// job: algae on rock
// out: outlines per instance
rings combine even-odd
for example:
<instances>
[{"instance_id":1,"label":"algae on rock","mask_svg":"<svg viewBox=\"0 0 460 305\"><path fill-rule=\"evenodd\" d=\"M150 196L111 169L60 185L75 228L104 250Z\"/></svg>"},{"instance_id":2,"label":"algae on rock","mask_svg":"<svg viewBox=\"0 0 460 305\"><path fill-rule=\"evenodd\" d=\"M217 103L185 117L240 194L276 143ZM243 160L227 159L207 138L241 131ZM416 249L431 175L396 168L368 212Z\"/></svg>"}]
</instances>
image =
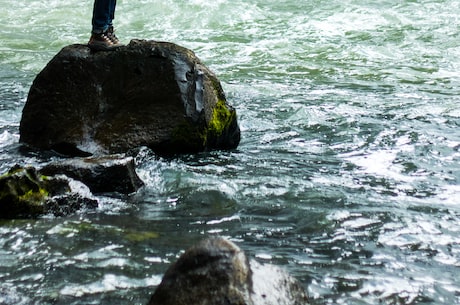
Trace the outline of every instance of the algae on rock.
<instances>
[{"instance_id":1,"label":"algae on rock","mask_svg":"<svg viewBox=\"0 0 460 305\"><path fill-rule=\"evenodd\" d=\"M47 176L39 175L36 169L30 166L26 167L15 166L6 173L0 176L0 219L25 218L33 218L44 214L51 213L55 215L62 215L70 213L84 206L97 206L97 200L89 196L73 191L72 185L80 183L64 176ZM81 188L82 184L77 187Z\"/></svg>"},{"instance_id":2,"label":"algae on rock","mask_svg":"<svg viewBox=\"0 0 460 305\"><path fill-rule=\"evenodd\" d=\"M15 166L0 177L0 218L11 218L17 216L33 215L44 214L44 203L49 193L45 188L46 178L38 175L35 169L31 167L22 168L22 167Z\"/></svg>"}]
</instances>

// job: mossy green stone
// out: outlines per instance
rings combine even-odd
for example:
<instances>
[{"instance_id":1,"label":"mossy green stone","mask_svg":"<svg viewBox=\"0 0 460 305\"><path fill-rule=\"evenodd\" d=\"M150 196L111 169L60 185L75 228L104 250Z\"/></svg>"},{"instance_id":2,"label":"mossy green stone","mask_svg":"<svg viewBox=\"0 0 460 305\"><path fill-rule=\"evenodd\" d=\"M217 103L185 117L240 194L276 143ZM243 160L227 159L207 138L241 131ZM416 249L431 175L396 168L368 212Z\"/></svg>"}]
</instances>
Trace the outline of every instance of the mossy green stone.
<instances>
[{"instance_id":1,"label":"mossy green stone","mask_svg":"<svg viewBox=\"0 0 460 305\"><path fill-rule=\"evenodd\" d=\"M32 216L42 214L45 209L44 204L49 194L44 185L44 179L36 173L35 169L31 167L18 167L16 166L6 173L0 176L0 218L8 218L28 215Z\"/></svg>"},{"instance_id":2,"label":"mossy green stone","mask_svg":"<svg viewBox=\"0 0 460 305\"><path fill-rule=\"evenodd\" d=\"M173 141L172 145L179 146L184 150L191 151L200 151L209 149L209 139L215 140L223 135L225 131L229 129L232 122L236 120L236 112L229 109L224 100L218 100L212 112L211 118L207 125L208 126L193 124L186 120L175 128L173 132Z\"/></svg>"}]
</instances>

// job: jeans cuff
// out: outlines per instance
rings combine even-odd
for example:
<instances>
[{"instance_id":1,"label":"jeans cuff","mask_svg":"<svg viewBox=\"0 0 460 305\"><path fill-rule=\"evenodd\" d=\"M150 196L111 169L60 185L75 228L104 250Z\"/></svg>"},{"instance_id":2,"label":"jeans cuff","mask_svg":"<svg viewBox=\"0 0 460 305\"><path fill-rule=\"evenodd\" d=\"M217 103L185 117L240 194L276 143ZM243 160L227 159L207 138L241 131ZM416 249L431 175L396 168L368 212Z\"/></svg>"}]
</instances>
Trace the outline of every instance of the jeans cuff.
<instances>
[{"instance_id":1,"label":"jeans cuff","mask_svg":"<svg viewBox=\"0 0 460 305\"><path fill-rule=\"evenodd\" d=\"M96 34L100 34L105 33L108 29L108 27L103 27L105 28L94 28L92 29L92 33Z\"/></svg>"}]
</instances>

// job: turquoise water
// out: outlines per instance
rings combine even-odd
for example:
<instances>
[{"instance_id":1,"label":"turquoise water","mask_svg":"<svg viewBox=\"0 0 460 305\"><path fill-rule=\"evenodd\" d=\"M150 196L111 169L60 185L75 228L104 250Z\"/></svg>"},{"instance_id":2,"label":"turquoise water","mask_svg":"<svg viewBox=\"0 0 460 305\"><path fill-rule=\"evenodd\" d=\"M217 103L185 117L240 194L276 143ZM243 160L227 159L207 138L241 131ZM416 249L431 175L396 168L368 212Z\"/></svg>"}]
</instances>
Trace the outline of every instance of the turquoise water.
<instances>
[{"instance_id":1,"label":"turquoise water","mask_svg":"<svg viewBox=\"0 0 460 305\"><path fill-rule=\"evenodd\" d=\"M237 110L243 139L237 150L188 156L172 160L159 159L144 149L137 158L138 172L147 186L131 197L99 196L100 206L96 211L82 211L69 217L32 220L2 221L0 225L0 304L145 304L167 267L189 246L206 236L219 234L235 241L253 259L282 266L302 282L316 304L460 304L460 56L460 1L304 1L284 0L188 1L119 1L115 23L118 35L126 44L132 37L175 42L191 49L220 79L229 101ZM0 168L2 172L16 163L35 165L48 160L37 154L21 154L18 131L22 108L34 77L61 48L70 44L88 42L92 1L0 0Z\"/></svg>"}]
</instances>

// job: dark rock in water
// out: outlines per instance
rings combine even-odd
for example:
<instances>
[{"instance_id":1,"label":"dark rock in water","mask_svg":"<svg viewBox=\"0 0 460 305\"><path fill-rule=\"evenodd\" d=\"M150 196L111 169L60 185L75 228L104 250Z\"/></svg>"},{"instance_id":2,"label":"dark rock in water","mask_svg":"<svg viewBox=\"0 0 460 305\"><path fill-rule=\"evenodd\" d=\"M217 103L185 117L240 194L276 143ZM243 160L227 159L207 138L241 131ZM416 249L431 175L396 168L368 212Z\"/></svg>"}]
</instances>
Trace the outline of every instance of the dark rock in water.
<instances>
[{"instance_id":1,"label":"dark rock in water","mask_svg":"<svg viewBox=\"0 0 460 305\"><path fill-rule=\"evenodd\" d=\"M55 216L64 216L69 215L83 208L88 208L92 209L97 208L98 204L97 199L73 191L67 193L50 197L45 201L45 214L52 214ZM84 187L83 183L79 185ZM73 182L79 183L77 180Z\"/></svg>"},{"instance_id":2,"label":"dark rock in water","mask_svg":"<svg viewBox=\"0 0 460 305\"><path fill-rule=\"evenodd\" d=\"M203 241L185 252L166 272L160 284L152 296L148 305L184 305L188 304L201 305L301 305L308 304L308 299L305 292L296 280L280 269L274 266L260 264L256 262L249 262L243 251L231 242L222 238L212 238Z\"/></svg>"},{"instance_id":3,"label":"dark rock in water","mask_svg":"<svg viewBox=\"0 0 460 305\"><path fill-rule=\"evenodd\" d=\"M40 149L53 150L72 156L85 156L92 154L123 153L130 149L145 146L160 154L171 154L197 152L215 149L231 149L238 146L240 138L240 132L235 111L227 102L219 80L209 69L202 64L192 51L171 43L150 41L132 40L128 45L109 52L93 52L85 45L71 45L62 49L37 76L32 85L22 115L20 126L20 141Z\"/></svg>"},{"instance_id":4,"label":"dark rock in water","mask_svg":"<svg viewBox=\"0 0 460 305\"><path fill-rule=\"evenodd\" d=\"M59 216L71 213L83 207L97 207L98 201L94 199L88 189L84 185L79 182L63 176L44 176L39 174L35 168L31 167L22 167L16 166L0 177L0 218L6 219L19 218L31 218L50 213Z\"/></svg>"},{"instance_id":5,"label":"dark rock in water","mask_svg":"<svg viewBox=\"0 0 460 305\"><path fill-rule=\"evenodd\" d=\"M163 278L161 283L150 300L149 305L178 305L193 304L197 305L206 304L213 304L217 305L221 304L234 305L252 304L250 299L251 279L251 274L248 261L243 252L235 245L223 239L208 239L186 251L172 267L168 269Z\"/></svg>"},{"instance_id":6,"label":"dark rock in water","mask_svg":"<svg viewBox=\"0 0 460 305\"><path fill-rule=\"evenodd\" d=\"M108 156L81 158L76 158L53 162L43 167L39 172L44 175L51 176L59 174L63 174L69 177L82 182L94 193L116 192L124 194L133 193L143 186L144 184L135 171L134 158L121 155L106 155Z\"/></svg>"}]
</instances>

